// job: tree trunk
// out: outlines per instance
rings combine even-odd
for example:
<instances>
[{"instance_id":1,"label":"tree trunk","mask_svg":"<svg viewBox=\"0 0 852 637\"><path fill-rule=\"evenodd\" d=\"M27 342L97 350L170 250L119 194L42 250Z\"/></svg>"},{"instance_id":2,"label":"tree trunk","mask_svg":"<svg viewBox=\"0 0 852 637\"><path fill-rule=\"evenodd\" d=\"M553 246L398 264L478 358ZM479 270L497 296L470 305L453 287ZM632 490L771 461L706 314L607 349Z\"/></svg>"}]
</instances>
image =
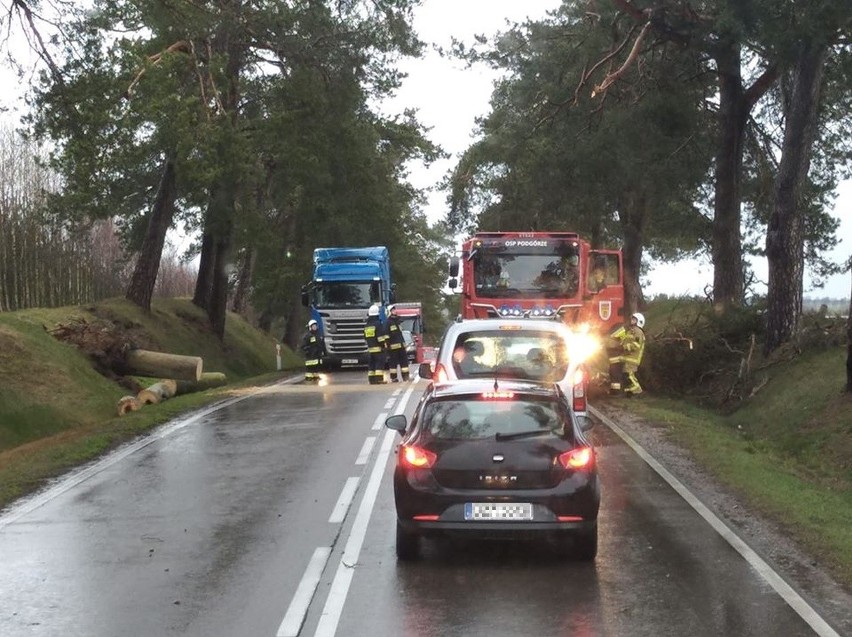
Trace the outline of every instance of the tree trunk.
<instances>
[{"instance_id":1,"label":"tree trunk","mask_svg":"<svg viewBox=\"0 0 852 637\"><path fill-rule=\"evenodd\" d=\"M169 157L164 167L154 204L149 214L148 227L130 283L126 292L126 298L145 310L150 311L152 298L167 232L171 226L174 214L177 191L174 162Z\"/></svg>"},{"instance_id":2,"label":"tree trunk","mask_svg":"<svg viewBox=\"0 0 852 637\"><path fill-rule=\"evenodd\" d=\"M304 327L301 323L300 301L295 300L290 305L286 318L286 322L284 334L282 339L284 343L294 350L298 347L301 336L304 331Z\"/></svg>"},{"instance_id":3,"label":"tree trunk","mask_svg":"<svg viewBox=\"0 0 852 637\"><path fill-rule=\"evenodd\" d=\"M175 396L177 389L177 381L172 379L164 379L138 392L137 399L141 405L156 404Z\"/></svg>"},{"instance_id":4,"label":"tree trunk","mask_svg":"<svg viewBox=\"0 0 852 637\"><path fill-rule=\"evenodd\" d=\"M251 246L247 246L242 251L240 267L237 276L237 281L231 305L232 311L245 316L249 300L249 295L256 259L257 252L255 248Z\"/></svg>"},{"instance_id":5,"label":"tree trunk","mask_svg":"<svg viewBox=\"0 0 852 637\"><path fill-rule=\"evenodd\" d=\"M644 298L639 280L641 271L641 263L643 250L644 232L647 216L647 195L639 193L632 193L625 199L620 212L620 219L624 236L623 256L624 260L625 318L644 307Z\"/></svg>"},{"instance_id":6,"label":"tree trunk","mask_svg":"<svg viewBox=\"0 0 852 637\"><path fill-rule=\"evenodd\" d=\"M184 395L182 394L197 392L226 385L227 383L227 378L225 374L221 372L206 372L202 373L198 381L180 380L176 381L176 395Z\"/></svg>"},{"instance_id":7,"label":"tree trunk","mask_svg":"<svg viewBox=\"0 0 852 637\"><path fill-rule=\"evenodd\" d=\"M805 211L802 193L808 174L812 149L817 130L819 98L827 49L826 45L804 40L793 73L792 92L787 113L781 159L775 185L774 207L767 230L766 248L769 270L767 309L767 333L763 354L768 354L785 342L791 340L798 327L802 309L804 254L803 228Z\"/></svg>"},{"instance_id":8,"label":"tree trunk","mask_svg":"<svg viewBox=\"0 0 852 637\"><path fill-rule=\"evenodd\" d=\"M741 305L743 298L743 269L741 227L741 177L745 128L748 115L741 76L740 48L737 44L722 48L715 58L719 77L719 99L717 152L715 162L715 188L712 255L714 271L713 296L716 307L722 311L728 307Z\"/></svg>"},{"instance_id":9,"label":"tree trunk","mask_svg":"<svg viewBox=\"0 0 852 637\"><path fill-rule=\"evenodd\" d=\"M852 394L852 293L850 293L850 303L847 318L847 348L846 371L846 391Z\"/></svg>"},{"instance_id":10,"label":"tree trunk","mask_svg":"<svg viewBox=\"0 0 852 637\"><path fill-rule=\"evenodd\" d=\"M210 208L213 204L213 196L211 193L211 198L205 218L204 224L205 228L202 237L202 242L198 272L192 303L205 310L208 310L212 285L215 257L215 242L212 233L208 230L209 220L211 213Z\"/></svg>"},{"instance_id":11,"label":"tree trunk","mask_svg":"<svg viewBox=\"0 0 852 637\"><path fill-rule=\"evenodd\" d=\"M202 373L203 361L200 357L180 355L138 349L128 350L125 359L125 365L130 373L146 376L198 381Z\"/></svg>"}]
</instances>

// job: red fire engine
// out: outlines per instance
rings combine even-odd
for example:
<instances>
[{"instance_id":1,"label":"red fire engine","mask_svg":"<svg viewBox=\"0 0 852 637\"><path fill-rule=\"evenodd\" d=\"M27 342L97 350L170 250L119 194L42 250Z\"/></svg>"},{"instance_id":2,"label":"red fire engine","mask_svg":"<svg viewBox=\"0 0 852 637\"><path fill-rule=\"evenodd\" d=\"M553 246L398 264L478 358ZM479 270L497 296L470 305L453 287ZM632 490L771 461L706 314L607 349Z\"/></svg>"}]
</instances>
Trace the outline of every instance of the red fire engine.
<instances>
[{"instance_id":1,"label":"red fire engine","mask_svg":"<svg viewBox=\"0 0 852 637\"><path fill-rule=\"evenodd\" d=\"M559 319L571 326L584 326L602 336L624 321L624 295L622 254L620 250L591 249L590 244L573 232L479 232L463 243L460 256L451 259L449 287L453 289L461 285L461 318L500 318Z\"/></svg>"},{"instance_id":2,"label":"red fire engine","mask_svg":"<svg viewBox=\"0 0 852 637\"><path fill-rule=\"evenodd\" d=\"M405 334L407 333L411 335L411 342L406 341L406 351L410 362L419 364L425 360L424 355L424 351L423 334L425 331L421 302L395 302L396 312L400 319L401 328Z\"/></svg>"}]
</instances>

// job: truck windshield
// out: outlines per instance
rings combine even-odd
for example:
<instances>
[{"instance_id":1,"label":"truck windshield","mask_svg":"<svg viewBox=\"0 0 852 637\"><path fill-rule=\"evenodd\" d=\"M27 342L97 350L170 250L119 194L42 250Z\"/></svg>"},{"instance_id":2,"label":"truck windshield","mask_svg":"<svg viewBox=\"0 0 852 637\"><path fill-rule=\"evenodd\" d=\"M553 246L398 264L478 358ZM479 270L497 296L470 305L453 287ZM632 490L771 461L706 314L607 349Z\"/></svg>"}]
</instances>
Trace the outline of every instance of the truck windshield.
<instances>
[{"instance_id":1,"label":"truck windshield","mask_svg":"<svg viewBox=\"0 0 852 637\"><path fill-rule=\"evenodd\" d=\"M504 249L483 248L473 256L474 291L478 297L528 297L563 298L576 296L579 290L579 259L577 254L544 254L514 253Z\"/></svg>"},{"instance_id":2,"label":"truck windshield","mask_svg":"<svg viewBox=\"0 0 852 637\"><path fill-rule=\"evenodd\" d=\"M322 282L314 285L315 305L320 308L366 308L378 300L371 298L371 282Z\"/></svg>"}]
</instances>

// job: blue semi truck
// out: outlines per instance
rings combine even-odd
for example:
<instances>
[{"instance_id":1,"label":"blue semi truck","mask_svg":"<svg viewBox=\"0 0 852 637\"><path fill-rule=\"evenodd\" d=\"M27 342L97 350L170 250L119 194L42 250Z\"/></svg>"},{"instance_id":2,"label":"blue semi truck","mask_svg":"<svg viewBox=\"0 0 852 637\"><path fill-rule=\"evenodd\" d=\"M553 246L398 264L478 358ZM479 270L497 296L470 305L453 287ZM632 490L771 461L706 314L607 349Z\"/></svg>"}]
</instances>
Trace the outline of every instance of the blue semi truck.
<instances>
[{"instance_id":1,"label":"blue semi truck","mask_svg":"<svg viewBox=\"0 0 852 637\"><path fill-rule=\"evenodd\" d=\"M310 309L310 317L318 321L325 342L327 356L322 365L326 368L366 365L368 361L367 348L363 333L369 307L377 302L380 306L380 315L384 321L387 304L394 303L395 287L391 280L389 253L385 246L357 248L316 248L313 257L313 274L311 282L302 288L302 303Z\"/></svg>"}]
</instances>

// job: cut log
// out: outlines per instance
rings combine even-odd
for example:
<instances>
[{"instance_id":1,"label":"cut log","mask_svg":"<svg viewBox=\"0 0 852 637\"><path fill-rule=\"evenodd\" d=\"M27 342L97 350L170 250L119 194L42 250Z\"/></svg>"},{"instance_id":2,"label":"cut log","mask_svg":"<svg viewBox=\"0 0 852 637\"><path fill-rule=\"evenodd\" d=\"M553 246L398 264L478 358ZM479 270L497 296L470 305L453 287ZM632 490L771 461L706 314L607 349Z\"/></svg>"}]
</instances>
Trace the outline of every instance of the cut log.
<instances>
[{"instance_id":1,"label":"cut log","mask_svg":"<svg viewBox=\"0 0 852 637\"><path fill-rule=\"evenodd\" d=\"M126 363L131 373L142 376L149 376L174 379L197 381L201 378L203 362L201 357L178 355L139 349L128 350L126 357Z\"/></svg>"},{"instance_id":2,"label":"cut log","mask_svg":"<svg viewBox=\"0 0 852 637\"><path fill-rule=\"evenodd\" d=\"M136 396L128 395L120 399L117 406L118 415L122 416L131 411L137 411L143 406Z\"/></svg>"},{"instance_id":3,"label":"cut log","mask_svg":"<svg viewBox=\"0 0 852 637\"><path fill-rule=\"evenodd\" d=\"M219 387L227 384L227 379L225 374L220 372L204 372L198 381L177 380L176 394L179 395L206 390L212 388Z\"/></svg>"},{"instance_id":4,"label":"cut log","mask_svg":"<svg viewBox=\"0 0 852 637\"><path fill-rule=\"evenodd\" d=\"M137 399L143 404L156 404L174 396L176 392L177 381L168 379L170 380L162 380L140 391L137 395Z\"/></svg>"}]
</instances>

